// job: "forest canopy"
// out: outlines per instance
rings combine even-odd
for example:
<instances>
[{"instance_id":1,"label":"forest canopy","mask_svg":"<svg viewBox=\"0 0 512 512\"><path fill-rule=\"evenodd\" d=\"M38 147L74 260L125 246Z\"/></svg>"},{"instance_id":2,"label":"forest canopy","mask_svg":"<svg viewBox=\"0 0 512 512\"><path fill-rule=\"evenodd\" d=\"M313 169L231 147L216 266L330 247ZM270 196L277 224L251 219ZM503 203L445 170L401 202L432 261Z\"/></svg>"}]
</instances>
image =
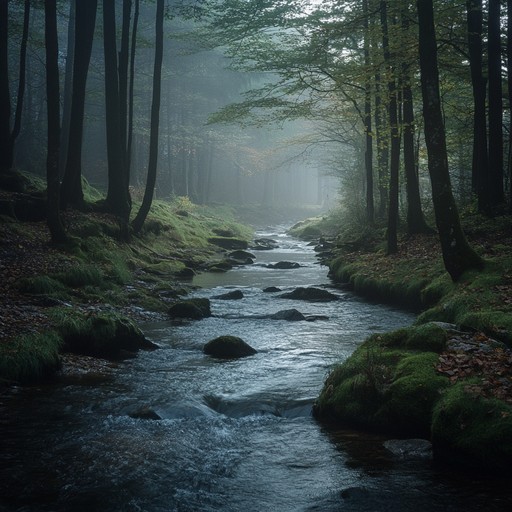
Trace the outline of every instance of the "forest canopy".
<instances>
[{"instance_id":1,"label":"forest canopy","mask_svg":"<svg viewBox=\"0 0 512 512\"><path fill-rule=\"evenodd\" d=\"M0 172L4 186L10 173L19 170L47 177L48 222L54 241L67 237L58 215L65 208L88 209L82 187L84 178L104 192L104 199L94 206L117 215L126 236L141 229L153 198L187 197L197 203L217 202L341 206L353 220L364 225L386 224L386 252L397 252L397 234L402 225L409 234L439 231L447 270L455 281L468 268L481 267L481 262L466 243L457 211L470 209L490 217L511 212L510 99L512 56L511 2L472 0L451 2L426 0L365 0L361 2L322 0L108 0L0 1Z\"/></svg>"}]
</instances>

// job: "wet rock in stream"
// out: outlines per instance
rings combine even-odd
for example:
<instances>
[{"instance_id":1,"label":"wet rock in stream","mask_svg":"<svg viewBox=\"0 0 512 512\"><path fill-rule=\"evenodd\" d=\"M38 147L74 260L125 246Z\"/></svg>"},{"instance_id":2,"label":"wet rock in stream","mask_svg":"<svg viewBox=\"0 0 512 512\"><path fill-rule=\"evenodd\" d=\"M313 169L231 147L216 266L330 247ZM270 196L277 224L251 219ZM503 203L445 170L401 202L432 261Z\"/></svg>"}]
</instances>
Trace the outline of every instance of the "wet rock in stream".
<instances>
[{"instance_id":1,"label":"wet rock in stream","mask_svg":"<svg viewBox=\"0 0 512 512\"><path fill-rule=\"evenodd\" d=\"M167 314L172 318L180 318L201 319L211 316L210 301L204 298L193 298L181 301L180 301L172 305Z\"/></svg>"},{"instance_id":2,"label":"wet rock in stream","mask_svg":"<svg viewBox=\"0 0 512 512\"><path fill-rule=\"evenodd\" d=\"M213 357L224 359L232 359L250 356L256 354L257 351L240 338L235 336L224 335L216 338L208 342L203 348L204 353Z\"/></svg>"},{"instance_id":3,"label":"wet rock in stream","mask_svg":"<svg viewBox=\"0 0 512 512\"><path fill-rule=\"evenodd\" d=\"M332 301L339 300L339 297L326 290L321 289L312 287L305 288L300 286L291 292L279 295L280 298L285 298L297 300L301 300L315 302L327 302Z\"/></svg>"},{"instance_id":4,"label":"wet rock in stream","mask_svg":"<svg viewBox=\"0 0 512 512\"><path fill-rule=\"evenodd\" d=\"M238 300L243 298L244 296L242 291L240 290L234 290L229 292L213 296L212 295L212 299L229 300Z\"/></svg>"}]
</instances>

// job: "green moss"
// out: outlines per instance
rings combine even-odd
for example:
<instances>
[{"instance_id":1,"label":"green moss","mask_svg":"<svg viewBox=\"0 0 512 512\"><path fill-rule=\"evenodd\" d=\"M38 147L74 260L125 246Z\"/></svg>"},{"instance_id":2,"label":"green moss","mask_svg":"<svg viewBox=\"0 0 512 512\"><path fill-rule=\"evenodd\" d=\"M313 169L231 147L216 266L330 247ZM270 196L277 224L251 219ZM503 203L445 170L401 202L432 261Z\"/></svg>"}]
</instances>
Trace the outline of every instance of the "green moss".
<instances>
[{"instance_id":1,"label":"green moss","mask_svg":"<svg viewBox=\"0 0 512 512\"><path fill-rule=\"evenodd\" d=\"M55 331L49 331L41 334L27 335L18 337L13 340L4 343L0 343L0 381L9 382L15 382L24 384L38 381L55 373L60 368L60 363L58 353L63 340Z\"/></svg>"},{"instance_id":2,"label":"green moss","mask_svg":"<svg viewBox=\"0 0 512 512\"><path fill-rule=\"evenodd\" d=\"M89 285L98 286L103 282L104 278L103 272L96 266L92 264L80 264L63 272L54 275L55 278L67 286L74 288L84 287L84 286Z\"/></svg>"},{"instance_id":3,"label":"green moss","mask_svg":"<svg viewBox=\"0 0 512 512\"><path fill-rule=\"evenodd\" d=\"M24 293L34 294L51 295L59 294L65 290L65 286L59 281L47 275L38 276L29 278L23 278L19 283L19 289Z\"/></svg>"},{"instance_id":4,"label":"green moss","mask_svg":"<svg viewBox=\"0 0 512 512\"><path fill-rule=\"evenodd\" d=\"M443 459L452 459L465 462L484 469L501 472L505 471L510 472L512 465L512 406L499 400L476 396L471 390L470 382L466 381L457 384L448 389L434 408L432 428L432 439L436 456ZM473 381L474 386L478 386L478 381Z\"/></svg>"},{"instance_id":5,"label":"green moss","mask_svg":"<svg viewBox=\"0 0 512 512\"><path fill-rule=\"evenodd\" d=\"M116 357L121 350L136 351L144 345L145 338L139 328L127 318L114 313L107 313L85 314L78 312L70 312L65 309L54 313L54 317L57 321L57 328L64 341L63 350L75 353L103 357Z\"/></svg>"},{"instance_id":6,"label":"green moss","mask_svg":"<svg viewBox=\"0 0 512 512\"><path fill-rule=\"evenodd\" d=\"M449 385L449 380L438 375L435 370L439 354L432 352L417 352L415 347L434 346L439 349L441 342L437 326L431 325L421 329L414 327L401 329L381 335L373 335L360 346L343 364L336 367L326 380L325 384L316 406L316 413L322 416L333 416L337 419L350 424L368 429L386 431L397 435L420 436L428 436L433 406L440 397L440 391ZM439 343L434 343L430 341L430 335L437 336Z\"/></svg>"}]
</instances>

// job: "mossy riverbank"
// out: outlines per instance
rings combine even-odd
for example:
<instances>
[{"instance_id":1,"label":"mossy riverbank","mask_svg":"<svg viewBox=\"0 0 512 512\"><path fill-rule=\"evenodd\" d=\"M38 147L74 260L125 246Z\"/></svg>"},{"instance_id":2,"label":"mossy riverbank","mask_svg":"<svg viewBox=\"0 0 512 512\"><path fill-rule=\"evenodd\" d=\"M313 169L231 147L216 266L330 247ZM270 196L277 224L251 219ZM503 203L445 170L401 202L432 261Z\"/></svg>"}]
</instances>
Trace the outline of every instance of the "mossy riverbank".
<instances>
[{"instance_id":1,"label":"mossy riverbank","mask_svg":"<svg viewBox=\"0 0 512 512\"><path fill-rule=\"evenodd\" d=\"M506 217L491 219L473 216L464 218L465 230L469 240L486 262L483 272L472 272L456 283L451 282L443 267L439 245L435 235L402 236L398 254L386 256L382 240L384 231L376 229L339 228L341 224L331 217L318 218L298 225L293 232L298 236L323 235L331 239L329 251L320 256L329 264L333 280L371 300L395 304L415 310L420 314L413 326L393 332L376 334L367 339L348 359L331 370L316 404L315 414L322 421L330 421L400 437L423 437L432 441L435 458L491 472L511 472L512 464L512 274L512 219Z\"/></svg>"},{"instance_id":2,"label":"mossy riverbank","mask_svg":"<svg viewBox=\"0 0 512 512\"><path fill-rule=\"evenodd\" d=\"M169 201L155 201L142 232L127 242L121 240L116 219L104 213L67 211L62 215L71 241L64 246L51 246L45 220L18 220L15 215L0 215L0 277L4 285L0 302L0 381L6 384L31 383L55 375L61 360L59 356L63 351L110 358L128 356L139 349L150 348L136 326L136 322L165 316L171 304L190 290L190 281L194 274L206 270L225 271L234 264L228 257L230 247L245 247L252 236L252 230L235 219L235 212L227 206L210 207L194 205L184 197ZM3 203L11 201L12 195L2 191Z\"/></svg>"}]
</instances>

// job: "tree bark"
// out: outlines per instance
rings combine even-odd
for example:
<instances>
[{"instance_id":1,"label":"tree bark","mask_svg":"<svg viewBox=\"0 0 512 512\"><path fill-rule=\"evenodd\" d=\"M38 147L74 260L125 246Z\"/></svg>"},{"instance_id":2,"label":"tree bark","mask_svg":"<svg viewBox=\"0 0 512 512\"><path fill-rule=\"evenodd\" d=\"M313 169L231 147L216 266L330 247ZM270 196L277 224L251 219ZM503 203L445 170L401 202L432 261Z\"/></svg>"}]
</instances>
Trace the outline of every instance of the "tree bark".
<instances>
[{"instance_id":1,"label":"tree bark","mask_svg":"<svg viewBox=\"0 0 512 512\"><path fill-rule=\"evenodd\" d=\"M59 172L60 176L64 176L68 152L69 134L71 123L72 84L73 80L74 52L76 38L75 34L76 18L76 4L77 0L70 0L69 5L69 15L67 39L66 59L64 83L63 106L61 130L60 152L59 159Z\"/></svg>"},{"instance_id":2,"label":"tree bark","mask_svg":"<svg viewBox=\"0 0 512 512\"><path fill-rule=\"evenodd\" d=\"M374 200L373 167L373 144L372 121L371 83L369 71L371 62L370 57L369 24L368 18L369 14L368 4L368 0L363 0L364 34L364 56L367 78L365 83L364 117L365 139L365 166L366 188L366 217L367 221L371 226L374 222L375 213Z\"/></svg>"},{"instance_id":3,"label":"tree bark","mask_svg":"<svg viewBox=\"0 0 512 512\"><path fill-rule=\"evenodd\" d=\"M462 230L458 213L452 191L448 166L445 133L442 115L439 87L439 78L437 60L437 49L432 0L417 0L419 29L419 49L422 93L423 99L423 113L425 125L425 138L427 147L429 172L432 186L432 193L436 222L439 233L444 264L453 281L457 281L468 269L481 269L483 265L481 258L471 249Z\"/></svg>"},{"instance_id":4,"label":"tree bark","mask_svg":"<svg viewBox=\"0 0 512 512\"><path fill-rule=\"evenodd\" d=\"M155 53L153 79L153 93L151 115L150 143L149 154L148 173L143 201L140 209L132 223L132 227L135 233L140 232L151 206L152 202L157 173L158 146L159 124L161 96L161 74L163 55L163 30L164 8L164 0L157 0L156 12L155 43Z\"/></svg>"},{"instance_id":5,"label":"tree bark","mask_svg":"<svg viewBox=\"0 0 512 512\"><path fill-rule=\"evenodd\" d=\"M133 128L134 106L134 87L135 65L136 44L139 15L139 6L140 2L139 0L135 0L134 16L132 34L130 54L130 68L129 81L128 104L128 120L127 147L126 151L127 157L127 164L128 182L130 182L132 155Z\"/></svg>"},{"instance_id":6,"label":"tree bark","mask_svg":"<svg viewBox=\"0 0 512 512\"><path fill-rule=\"evenodd\" d=\"M19 76L16 108L13 127L11 132L11 103L9 83L8 48L8 0L0 0L0 173L4 173L10 171L14 164L14 147L16 139L20 133L26 77L26 54L28 37L30 14L30 0L25 0L24 7L24 16L22 37L20 47L20 59Z\"/></svg>"},{"instance_id":7,"label":"tree bark","mask_svg":"<svg viewBox=\"0 0 512 512\"><path fill-rule=\"evenodd\" d=\"M108 188L106 201L108 209L119 217L123 236L128 237L128 223L131 207L131 203L128 186L125 158L125 152L122 142L120 110L119 83L118 77L116 39L115 6L115 0L103 0L103 14L105 73L105 94L106 116L108 175Z\"/></svg>"},{"instance_id":8,"label":"tree bark","mask_svg":"<svg viewBox=\"0 0 512 512\"><path fill-rule=\"evenodd\" d=\"M72 98L68 144L68 154L61 189L61 206L65 208L68 204L79 208L84 208L84 200L81 177L82 173L81 166L86 86L93 41L97 9L97 0L77 0L76 11L75 44L75 57L73 67Z\"/></svg>"},{"instance_id":9,"label":"tree bark","mask_svg":"<svg viewBox=\"0 0 512 512\"><path fill-rule=\"evenodd\" d=\"M493 212L505 203L503 179L503 110L501 64L501 53L500 0L489 0L488 17L488 68L489 82L488 86L489 100L489 190Z\"/></svg>"},{"instance_id":10,"label":"tree bark","mask_svg":"<svg viewBox=\"0 0 512 512\"><path fill-rule=\"evenodd\" d=\"M60 218L59 197L59 167L58 169L60 134L60 106L59 83L58 54L58 42L56 12L56 0L45 0L45 30L46 64L47 113L48 127L47 166L47 222L53 243L61 243L66 241L67 237Z\"/></svg>"},{"instance_id":11,"label":"tree bark","mask_svg":"<svg viewBox=\"0 0 512 512\"><path fill-rule=\"evenodd\" d=\"M483 23L482 0L467 0L468 47L474 108L473 121L473 147L472 170L472 190L478 198L478 207L480 212L489 212L491 203L489 188L489 176L486 111L486 81L483 75L482 39Z\"/></svg>"},{"instance_id":12,"label":"tree bark","mask_svg":"<svg viewBox=\"0 0 512 512\"><path fill-rule=\"evenodd\" d=\"M397 233L398 229L399 187L400 136L398 122L398 112L397 89L395 75L395 68L392 61L389 45L388 24L388 14L387 16L388 5L387 0L381 0L380 5L383 53L388 75L388 116L390 128L390 163L388 216L387 235L387 254L395 254L398 250L398 244Z\"/></svg>"}]
</instances>

